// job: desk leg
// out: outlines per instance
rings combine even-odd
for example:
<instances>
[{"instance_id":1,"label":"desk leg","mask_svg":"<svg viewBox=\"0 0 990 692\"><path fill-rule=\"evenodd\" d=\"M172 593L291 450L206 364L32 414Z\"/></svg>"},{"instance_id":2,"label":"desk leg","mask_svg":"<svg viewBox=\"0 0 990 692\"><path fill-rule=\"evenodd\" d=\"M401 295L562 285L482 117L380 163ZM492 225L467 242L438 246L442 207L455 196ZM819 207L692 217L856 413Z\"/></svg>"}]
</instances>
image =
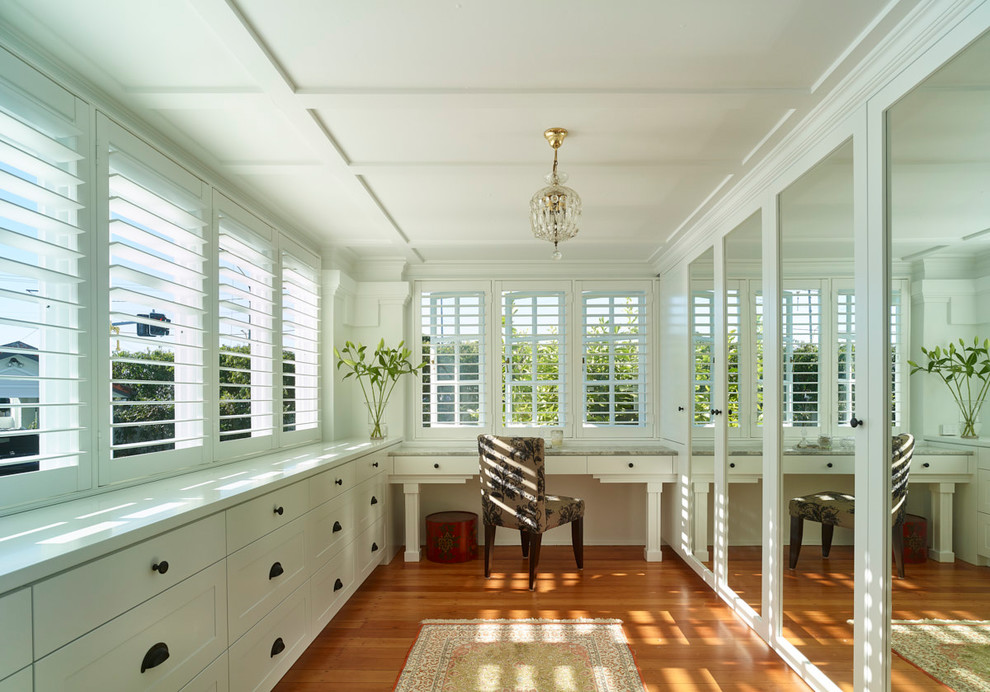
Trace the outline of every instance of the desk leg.
<instances>
[{"instance_id":1,"label":"desk leg","mask_svg":"<svg viewBox=\"0 0 990 692\"><path fill-rule=\"evenodd\" d=\"M939 562L953 562L955 558L953 550L952 538L953 532L953 496L956 484L949 482L930 484L933 519L932 536L932 547L929 551L929 558Z\"/></svg>"},{"instance_id":2,"label":"desk leg","mask_svg":"<svg viewBox=\"0 0 990 692\"><path fill-rule=\"evenodd\" d=\"M663 484L659 482L648 482L647 487L647 544L645 550L645 561L650 562L662 562L661 541L661 522L662 494Z\"/></svg>"},{"instance_id":3,"label":"desk leg","mask_svg":"<svg viewBox=\"0 0 990 692\"><path fill-rule=\"evenodd\" d=\"M404 561L409 562L420 562L420 492L419 483L403 483L405 506L405 546Z\"/></svg>"},{"instance_id":4,"label":"desk leg","mask_svg":"<svg viewBox=\"0 0 990 692\"><path fill-rule=\"evenodd\" d=\"M709 482L694 482L694 505L693 520L694 524L693 547L693 555L702 562L708 562L709 556L707 539L708 529L708 506Z\"/></svg>"}]
</instances>

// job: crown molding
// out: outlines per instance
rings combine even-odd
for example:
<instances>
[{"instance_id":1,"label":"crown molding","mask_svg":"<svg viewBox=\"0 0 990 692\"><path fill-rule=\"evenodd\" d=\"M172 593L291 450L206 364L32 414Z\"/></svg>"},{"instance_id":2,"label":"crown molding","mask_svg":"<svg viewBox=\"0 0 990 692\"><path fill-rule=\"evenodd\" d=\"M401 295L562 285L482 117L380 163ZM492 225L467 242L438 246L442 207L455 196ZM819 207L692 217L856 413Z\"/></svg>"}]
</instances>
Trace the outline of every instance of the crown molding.
<instances>
[{"instance_id":1,"label":"crown molding","mask_svg":"<svg viewBox=\"0 0 990 692\"><path fill-rule=\"evenodd\" d=\"M560 279L609 279L613 278L630 279L654 279L656 274L648 262L599 262L588 260L567 260L556 262L537 260L491 261L483 260L466 261L442 261L407 266L403 277L409 280L466 279Z\"/></svg>"}]
</instances>

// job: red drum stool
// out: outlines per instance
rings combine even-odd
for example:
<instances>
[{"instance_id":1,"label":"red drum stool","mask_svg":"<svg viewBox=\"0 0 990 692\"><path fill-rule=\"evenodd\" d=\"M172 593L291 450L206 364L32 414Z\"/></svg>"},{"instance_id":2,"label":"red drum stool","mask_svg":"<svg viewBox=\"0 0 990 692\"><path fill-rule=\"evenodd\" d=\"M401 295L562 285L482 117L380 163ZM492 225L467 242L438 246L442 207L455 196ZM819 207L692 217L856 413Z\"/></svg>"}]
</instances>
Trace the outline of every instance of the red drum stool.
<instances>
[{"instance_id":1,"label":"red drum stool","mask_svg":"<svg viewBox=\"0 0 990 692\"><path fill-rule=\"evenodd\" d=\"M925 518L917 515L906 514L902 527L904 552L904 564L918 564L927 562L927 522Z\"/></svg>"},{"instance_id":2,"label":"red drum stool","mask_svg":"<svg viewBox=\"0 0 990 692\"><path fill-rule=\"evenodd\" d=\"M426 517L426 529L427 539L426 554L429 561L444 563L455 563L468 561L477 558L478 551L477 540L477 517L475 513L460 511L449 511L431 514Z\"/></svg>"}]
</instances>

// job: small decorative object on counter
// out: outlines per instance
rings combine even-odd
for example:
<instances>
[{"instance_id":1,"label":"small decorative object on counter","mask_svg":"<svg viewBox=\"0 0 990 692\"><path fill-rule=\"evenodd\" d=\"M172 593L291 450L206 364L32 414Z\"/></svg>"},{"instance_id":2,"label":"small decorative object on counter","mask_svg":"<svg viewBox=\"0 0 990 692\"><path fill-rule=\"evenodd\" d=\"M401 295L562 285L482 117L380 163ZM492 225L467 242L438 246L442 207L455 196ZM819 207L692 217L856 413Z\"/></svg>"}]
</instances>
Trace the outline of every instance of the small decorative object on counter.
<instances>
[{"instance_id":1,"label":"small decorative object on counter","mask_svg":"<svg viewBox=\"0 0 990 692\"><path fill-rule=\"evenodd\" d=\"M981 408L987 395L990 384L990 339L985 339L981 345L978 338L974 338L972 345L967 345L963 339L959 339L959 349L951 341L945 350L938 346L930 350L922 347L921 351L927 359L927 363L921 365L909 360L912 375L920 371L937 374L948 388L960 410L961 423L960 428L960 437L972 439L978 437L977 426Z\"/></svg>"}]
</instances>

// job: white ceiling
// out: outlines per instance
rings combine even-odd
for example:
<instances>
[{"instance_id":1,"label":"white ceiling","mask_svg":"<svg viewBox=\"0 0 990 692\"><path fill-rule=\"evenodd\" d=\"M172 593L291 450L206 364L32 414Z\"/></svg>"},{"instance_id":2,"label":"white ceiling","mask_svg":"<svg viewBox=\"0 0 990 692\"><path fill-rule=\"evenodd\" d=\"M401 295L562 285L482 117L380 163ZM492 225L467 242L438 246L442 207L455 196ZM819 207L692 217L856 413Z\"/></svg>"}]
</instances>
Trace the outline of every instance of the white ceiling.
<instances>
[{"instance_id":1,"label":"white ceiling","mask_svg":"<svg viewBox=\"0 0 990 692\"><path fill-rule=\"evenodd\" d=\"M358 257L401 256L412 262L546 259L551 247L532 238L528 218L528 198L543 184L553 156L541 133L551 125L571 130L560 152L560 165L585 203L580 235L562 247L566 260L647 262L699 212L721 185L726 190L831 88L917 0L873 0L714 0L710 2L561 0L484 2L477 0L5 0L0 3L0 21L123 104L267 208L329 248L352 251Z\"/></svg>"}]
</instances>

